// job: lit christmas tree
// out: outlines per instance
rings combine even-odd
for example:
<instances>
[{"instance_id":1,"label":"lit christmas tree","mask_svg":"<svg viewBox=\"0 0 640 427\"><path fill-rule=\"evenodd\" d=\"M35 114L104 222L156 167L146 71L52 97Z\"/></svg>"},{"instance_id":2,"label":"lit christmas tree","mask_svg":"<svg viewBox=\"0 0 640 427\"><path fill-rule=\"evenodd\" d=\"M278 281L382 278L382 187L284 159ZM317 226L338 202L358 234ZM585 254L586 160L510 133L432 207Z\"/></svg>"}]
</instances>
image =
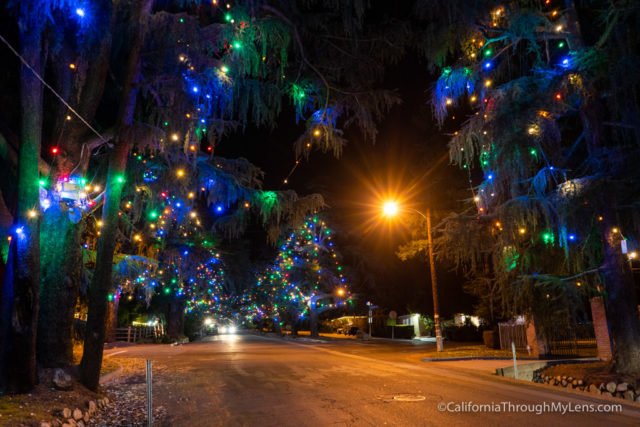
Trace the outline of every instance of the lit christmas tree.
<instances>
[{"instance_id":1,"label":"lit christmas tree","mask_svg":"<svg viewBox=\"0 0 640 427\"><path fill-rule=\"evenodd\" d=\"M301 319L308 316L312 336L318 336L318 316L325 311L342 308L353 302L346 276L338 253L335 249L331 231L319 216L315 215L307 218L302 225L294 230L282 244L274 263L259 277L253 293L254 305L257 316L271 316L275 324L286 322L291 324L294 331Z\"/></svg>"},{"instance_id":2,"label":"lit christmas tree","mask_svg":"<svg viewBox=\"0 0 640 427\"><path fill-rule=\"evenodd\" d=\"M638 225L634 196L639 190L637 137L624 124L638 119L637 107L630 108L623 94L638 91L638 80L627 78L624 63L637 59L637 37L628 37L628 24L638 19L638 11L629 5L602 4L608 19L599 20L570 1L546 0L542 2L515 1L500 3L447 2L457 38L443 42L431 56L442 72L434 88L432 103L436 119L446 127L457 126L451 112L471 114L454 134L450 144L450 159L469 173L474 211L454 215L447 220L439 240L443 253L467 268L479 286L479 293L493 292L502 303L500 309L504 314L531 313L541 329L552 335L559 321L572 323L573 313L585 296L604 293L616 349L616 369L620 372L639 372L640 326L637 318L633 279L628 264L636 255ZM441 23L448 17L438 16L424 8L425 18ZM457 60L446 67L445 51L454 52ZM500 291L491 288L488 278L497 282Z\"/></svg>"}]
</instances>

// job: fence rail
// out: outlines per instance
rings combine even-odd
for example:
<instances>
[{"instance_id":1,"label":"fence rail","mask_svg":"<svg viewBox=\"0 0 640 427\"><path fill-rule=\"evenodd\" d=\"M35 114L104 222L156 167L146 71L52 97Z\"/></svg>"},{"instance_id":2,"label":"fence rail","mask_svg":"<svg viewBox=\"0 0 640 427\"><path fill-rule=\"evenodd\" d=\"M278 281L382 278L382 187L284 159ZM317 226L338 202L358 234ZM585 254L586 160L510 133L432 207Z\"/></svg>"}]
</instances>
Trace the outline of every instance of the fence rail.
<instances>
[{"instance_id":1,"label":"fence rail","mask_svg":"<svg viewBox=\"0 0 640 427\"><path fill-rule=\"evenodd\" d=\"M137 342L141 340L150 338L157 339L164 335L164 330L163 325L159 324L154 326L131 326L120 328L115 328L114 333L114 337L116 341L133 342Z\"/></svg>"}]
</instances>

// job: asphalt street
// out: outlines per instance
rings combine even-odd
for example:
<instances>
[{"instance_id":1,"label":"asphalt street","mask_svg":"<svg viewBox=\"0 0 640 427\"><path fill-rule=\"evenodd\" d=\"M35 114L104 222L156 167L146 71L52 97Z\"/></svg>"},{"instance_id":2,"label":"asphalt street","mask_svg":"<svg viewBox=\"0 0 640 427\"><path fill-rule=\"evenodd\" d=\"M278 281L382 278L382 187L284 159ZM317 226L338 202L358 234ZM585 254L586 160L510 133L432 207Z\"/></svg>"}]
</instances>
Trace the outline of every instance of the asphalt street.
<instances>
[{"instance_id":1,"label":"asphalt street","mask_svg":"<svg viewBox=\"0 0 640 427\"><path fill-rule=\"evenodd\" d=\"M420 360L421 347L409 343L365 342L350 340L320 342L304 338L295 340L249 334L207 337L203 341L177 346L144 345L111 350L120 357L152 360L154 375L154 405L162 405L170 412L170 426L474 426L607 426L640 425L640 405L624 403L621 399L607 398L497 377L486 372L459 368L454 364L425 363ZM611 408L610 404L622 404L621 411ZM133 381L145 381L141 375Z\"/></svg>"}]
</instances>

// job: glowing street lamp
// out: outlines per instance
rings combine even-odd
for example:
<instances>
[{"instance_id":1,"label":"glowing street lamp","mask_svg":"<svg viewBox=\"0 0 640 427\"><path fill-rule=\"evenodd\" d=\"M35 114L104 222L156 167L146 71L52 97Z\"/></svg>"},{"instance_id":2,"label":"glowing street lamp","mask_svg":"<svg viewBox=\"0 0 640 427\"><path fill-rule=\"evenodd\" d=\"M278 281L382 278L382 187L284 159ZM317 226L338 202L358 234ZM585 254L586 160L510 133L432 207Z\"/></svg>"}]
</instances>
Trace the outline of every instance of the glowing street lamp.
<instances>
[{"instance_id":1,"label":"glowing street lamp","mask_svg":"<svg viewBox=\"0 0 640 427\"><path fill-rule=\"evenodd\" d=\"M417 210L409 208L404 208L402 209L416 213L426 220L427 230L428 255L429 259L434 310L434 324L436 336L436 343L437 351L439 352L443 351L443 344L440 319L439 314L439 305L437 285L437 279L435 267L435 262L433 252L433 247L431 227L431 215L430 208L426 208L426 215ZM388 217L394 217L399 213L400 208L397 202L393 201L387 201L382 205L383 214Z\"/></svg>"}]
</instances>

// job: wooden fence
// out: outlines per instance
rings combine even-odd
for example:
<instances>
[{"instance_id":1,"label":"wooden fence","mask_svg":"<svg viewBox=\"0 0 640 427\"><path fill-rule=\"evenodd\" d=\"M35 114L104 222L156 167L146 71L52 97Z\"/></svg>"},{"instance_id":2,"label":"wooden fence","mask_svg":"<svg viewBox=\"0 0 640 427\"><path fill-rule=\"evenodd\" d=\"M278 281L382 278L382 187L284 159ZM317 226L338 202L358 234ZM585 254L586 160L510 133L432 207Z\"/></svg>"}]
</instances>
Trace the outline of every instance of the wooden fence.
<instances>
[{"instance_id":1,"label":"wooden fence","mask_svg":"<svg viewBox=\"0 0 640 427\"><path fill-rule=\"evenodd\" d=\"M516 349L521 350L527 350L527 344L526 329L524 324L519 324L510 322L498 323L499 328L500 346L501 350L511 350L511 343L515 342Z\"/></svg>"},{"instance_id":2,"label":"wooden fence","mask_svg":"<svg viewBox=\"0 0 640 427\"><path fill-rule=\"evenodd\" d=\"M136 342L146 339L158 339L164 336L164 329L162 323L154 326L131 326L120 328L116 328L114 331L114 335L115 341Z\"/></svg>"}]
</instances>

